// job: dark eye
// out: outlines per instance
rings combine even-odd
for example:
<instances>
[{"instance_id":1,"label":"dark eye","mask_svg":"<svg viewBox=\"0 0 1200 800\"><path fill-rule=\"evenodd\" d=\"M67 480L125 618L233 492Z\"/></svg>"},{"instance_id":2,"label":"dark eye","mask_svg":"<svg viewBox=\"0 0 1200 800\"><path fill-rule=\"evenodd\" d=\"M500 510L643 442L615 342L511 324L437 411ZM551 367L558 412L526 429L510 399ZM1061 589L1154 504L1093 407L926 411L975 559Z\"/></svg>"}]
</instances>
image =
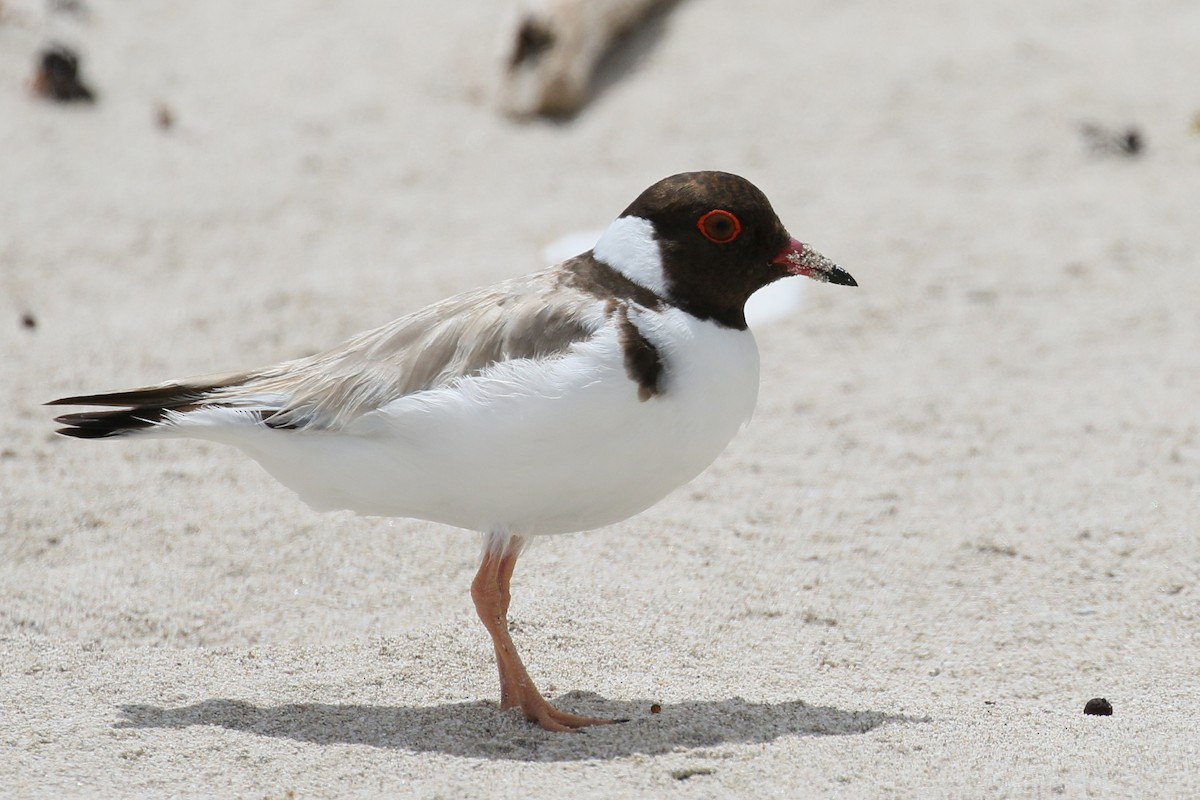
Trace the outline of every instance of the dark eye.
<instances>
[{"instance_id":1,"label":"dark eye","mask_svg":"<svg viewBox=\"0 0 1200 800\"><path fill-rule=\"evenodd\" d=\"M741 232L741 223L735 215L727 211L719 209L714 209L704 214L698 221L698 227L701 233L709 240L718 244L727 244L735 240Z\"/></svg>"}]
</instances>

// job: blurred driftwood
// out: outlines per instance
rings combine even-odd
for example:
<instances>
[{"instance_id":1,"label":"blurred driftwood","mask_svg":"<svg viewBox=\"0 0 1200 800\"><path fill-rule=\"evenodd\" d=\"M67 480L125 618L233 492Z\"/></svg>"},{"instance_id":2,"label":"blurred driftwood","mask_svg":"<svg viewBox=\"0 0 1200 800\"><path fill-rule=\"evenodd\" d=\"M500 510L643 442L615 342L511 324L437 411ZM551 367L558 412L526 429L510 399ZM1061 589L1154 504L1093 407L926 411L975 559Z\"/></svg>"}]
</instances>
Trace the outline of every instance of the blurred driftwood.
<instances>
[{"instance_id":1,"label":"blurred driftwood","mask_svg":"<svg viewBox=\"0 0 1200 800\"><path fill-rule=\"evenodd\" d=\"M597 64L615 40L645 19L650 12L669 0L519 0L504 35L503 43L505 60L499 95L500 107L511 116L568 115L577 111L587 98L589 85Z\"/></svg>"}]
</instances>

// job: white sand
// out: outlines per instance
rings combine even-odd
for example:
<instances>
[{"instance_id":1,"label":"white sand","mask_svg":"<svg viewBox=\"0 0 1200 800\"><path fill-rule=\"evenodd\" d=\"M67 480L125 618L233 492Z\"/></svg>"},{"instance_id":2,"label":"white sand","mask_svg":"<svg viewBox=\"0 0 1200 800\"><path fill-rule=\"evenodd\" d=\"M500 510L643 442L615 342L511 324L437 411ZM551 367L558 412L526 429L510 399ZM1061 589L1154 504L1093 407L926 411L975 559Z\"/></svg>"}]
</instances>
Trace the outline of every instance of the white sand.
<instances>
[{"instance_id":1,"label":"white sand","mask_svg":"<svg viewBox=\"0 0 1200 800\"><path fill-rule=\"evenodd\" d=\"M70 29L101 102L71 109L29 99L24 84L47 29L42 2L6 0L0 23L0 505L0 797L407 797L1196 796L1200 793L1200 268L1198 250L1200 5L1191 0L890 3L683 2L634 48L639 68L621 71L573 123L512 125L486 104L499 12L494 3L98 2ZM634 720L570 737L545 733L496 708L491 647L469 604L476 538L430 524L314 514L235 451L189 442L86 443L54 437L45 399L266 363L306 353L453 292L541 267L540 249L566 232L602 226L656 178L696 167L736 170L762 186L793 233L847 267L862 287L808 286L800 314L761 330L762 394L754 423L704 476L642 516L602 532L544 540L523 559L514 582L514 632L535 678L567 707ZM1140 127L1149 149L1138 159L1090 156L1076 128L1083 120ZM1113 717L1082 715L1091 696L1112 700ZM174 111L172 131L153 124L158 102Z\"/></svg>"}]
</instances>

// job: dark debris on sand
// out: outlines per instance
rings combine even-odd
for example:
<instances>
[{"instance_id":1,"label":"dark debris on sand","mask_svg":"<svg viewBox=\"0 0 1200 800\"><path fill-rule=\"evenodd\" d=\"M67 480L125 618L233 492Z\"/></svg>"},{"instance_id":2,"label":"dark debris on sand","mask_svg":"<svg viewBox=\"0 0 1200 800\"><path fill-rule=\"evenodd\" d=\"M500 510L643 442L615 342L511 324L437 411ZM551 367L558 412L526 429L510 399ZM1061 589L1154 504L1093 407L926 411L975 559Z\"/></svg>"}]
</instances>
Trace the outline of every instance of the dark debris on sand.
<instances>
[{"instance_id":1,"label":"dark debris on sand","mask_svg":"<svg viewBox=\"0 0 1200 800\"><path fill-rule=\"evenodd\" d=\"M58 102L82 102L91 103L95 101L95 94L91 88L84 83L80 74L80 62L78 54L70 48L59 44L51 44L39 53L37 66L32 86L33 92L38 96Z\"/></svg>"}]
</instances>

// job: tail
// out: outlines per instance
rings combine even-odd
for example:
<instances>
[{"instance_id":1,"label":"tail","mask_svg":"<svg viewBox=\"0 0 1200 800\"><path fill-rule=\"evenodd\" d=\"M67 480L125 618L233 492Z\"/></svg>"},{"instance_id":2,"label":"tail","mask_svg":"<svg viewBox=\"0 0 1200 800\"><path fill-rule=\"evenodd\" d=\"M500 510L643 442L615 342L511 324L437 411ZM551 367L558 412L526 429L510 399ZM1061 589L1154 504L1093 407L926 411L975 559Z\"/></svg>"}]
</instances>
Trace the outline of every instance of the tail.
<instances>
[{"instance_id":1,"label":"tail","mask_svg":"<svg viewBox=\"0 0 1200 800\"><path fill-rule=\"evenodd\" d=\"M54 420L65 427L55 430L60 434L77 438L94 439L126 436L160 426L170 421L172 415L193 411L203 406L213 405L214 395L218 390L243 383L247 376L242 374L202 378L110 393L67 397L50 401L45 405L77 405L106 407L110 409L60 415Z\"/></svg>"}]
</instances>

